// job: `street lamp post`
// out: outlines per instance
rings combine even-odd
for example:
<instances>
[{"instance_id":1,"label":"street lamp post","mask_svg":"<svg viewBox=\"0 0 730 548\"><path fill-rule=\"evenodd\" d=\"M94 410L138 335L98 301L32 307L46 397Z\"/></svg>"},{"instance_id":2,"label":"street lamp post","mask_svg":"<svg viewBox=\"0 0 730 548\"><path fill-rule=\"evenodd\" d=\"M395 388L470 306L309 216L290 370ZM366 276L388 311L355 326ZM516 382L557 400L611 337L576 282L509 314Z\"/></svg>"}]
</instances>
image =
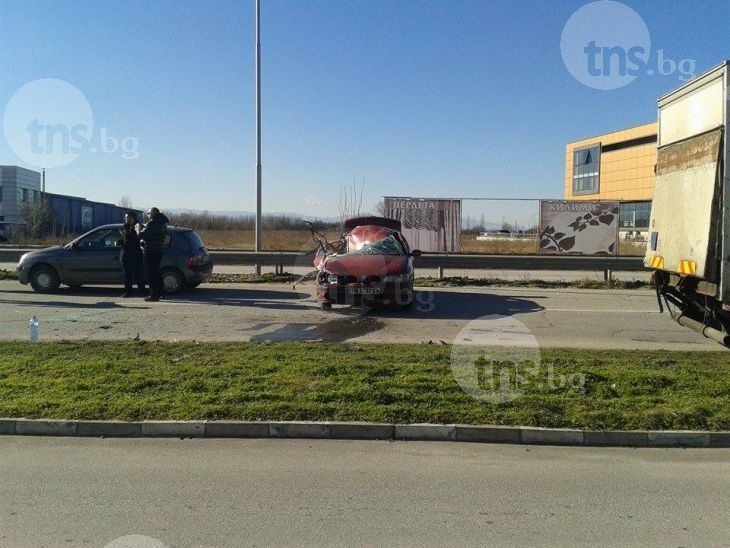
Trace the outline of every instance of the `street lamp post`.
<instances>
[{"instance_id":1,"label":"street lamp post","mask_svg":"<svg viewBox=\"0 0 730 548\"><path fill-rule=\"evenodd\" d=\"M262 251L262 229L261 225L262 207L261 193L262 189L261 137L261 74L260 63L261 59L260 28L260 0L256 0L256 128L257 146L256 189L256 208L255 231L255 250L257 253ZM255 267L256 274L261 274L261 265L258 263Z\"/></svg>"}]
</instances>

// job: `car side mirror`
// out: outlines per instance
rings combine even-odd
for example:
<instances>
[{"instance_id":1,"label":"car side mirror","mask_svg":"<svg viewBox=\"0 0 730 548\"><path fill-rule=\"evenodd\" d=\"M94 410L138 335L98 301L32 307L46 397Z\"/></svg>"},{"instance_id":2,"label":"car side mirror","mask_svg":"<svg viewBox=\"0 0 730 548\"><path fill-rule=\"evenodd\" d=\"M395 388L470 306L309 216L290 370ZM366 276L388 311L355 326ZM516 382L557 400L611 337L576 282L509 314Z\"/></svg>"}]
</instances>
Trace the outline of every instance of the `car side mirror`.
<instances>
[{"instance_id":1,"label":"car side mirror","mask_svg":"<svg viewBox=\"0 0 730 548\"><path fill-rule=\"evenodd\" d=\"M76 251L78 250L78 243L76 242L72 242L74 243L70 243L69 246L70 249Z\"/></svg>"},{"instance_id":2,"label":"car side mirror","mask_svg":"<svg viewBox=\"0 0 730 548\"><path fill-rule=\"evenodd\" d=\"M418 257L422 255L422 251L417 249L411 251L411 256L416 257Z\"/></svg>"}]
</instances>

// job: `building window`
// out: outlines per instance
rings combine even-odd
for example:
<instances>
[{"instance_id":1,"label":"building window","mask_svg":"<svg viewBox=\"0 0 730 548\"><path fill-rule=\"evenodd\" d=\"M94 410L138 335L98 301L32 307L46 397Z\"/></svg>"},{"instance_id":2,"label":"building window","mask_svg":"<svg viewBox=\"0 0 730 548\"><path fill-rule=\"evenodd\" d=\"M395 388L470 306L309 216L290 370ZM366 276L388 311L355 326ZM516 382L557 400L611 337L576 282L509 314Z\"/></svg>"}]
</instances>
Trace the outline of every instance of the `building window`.
<instances>
[{"instance_id":1,"label":"building window","mask_svg":"<svg viewBox=\"0 0 730 548\"><path fill-rule=\"evenodd\" d=\"M620 204L619 213L619 227L622 228L648 229L649 225L651 209L651 202L625 202Z\"/></svg>"},{"instance_id":2,"label":"building window","mask_svg":"<svg viewBox=\"0 0 730 548\"><path fill-rule=\"evenodd\" d=\"M588 148L574 151L573 166L573 194L577 195L584 194L595 194L599 192L600 145L595 145Z\"/></svg>"},{"instance_id":3,"label":"building window","mask_svg":"<svg viewBox=\"0 0 730 548\"><path fill-rule=\"evenodd\" d=\"M32 202L33 200L32 192L27 188L17 188L17 203L23 203Z\"/></svg>"}]
</instances>

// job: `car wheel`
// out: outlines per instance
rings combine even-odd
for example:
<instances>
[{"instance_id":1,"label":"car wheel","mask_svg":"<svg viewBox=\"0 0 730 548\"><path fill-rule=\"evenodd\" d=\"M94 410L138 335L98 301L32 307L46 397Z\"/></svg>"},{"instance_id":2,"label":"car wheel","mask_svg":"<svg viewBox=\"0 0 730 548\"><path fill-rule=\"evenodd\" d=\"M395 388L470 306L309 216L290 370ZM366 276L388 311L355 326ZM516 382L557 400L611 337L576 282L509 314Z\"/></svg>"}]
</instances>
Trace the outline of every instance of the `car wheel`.
<instances>
[{"instance_id":1,"label":"car wheel","mask_svg":"<svg viewBox=\"0 0 730 548\"><path fill-rule=\"evenodd\" d=\"M30 276L30 284L35 291L41 293L46 293L54 291L58 289L60 285L60 279L56 271L53 267L46 265L41 265L33 269Z\"/></svg>"},{"instance_id":2,"label":"car wheel","mask_svg":"<svg viewBox=\"0 0 730 548\"><path fill-rule=\"evenodd\" d=\"M164 294L178 294L185 286L185 280L181 272L176 269L170 268L162 271L161 275L162 281L162 289Z\"/></svg>"}]
</instances>

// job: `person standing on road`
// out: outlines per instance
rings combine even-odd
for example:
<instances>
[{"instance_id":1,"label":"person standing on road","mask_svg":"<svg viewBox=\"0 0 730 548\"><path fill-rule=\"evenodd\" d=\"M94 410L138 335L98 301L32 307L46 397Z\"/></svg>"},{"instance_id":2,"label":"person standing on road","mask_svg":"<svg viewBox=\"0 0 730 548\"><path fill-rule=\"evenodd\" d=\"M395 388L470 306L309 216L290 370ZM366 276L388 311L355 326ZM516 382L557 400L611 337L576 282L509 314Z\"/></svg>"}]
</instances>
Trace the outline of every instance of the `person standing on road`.
<instances>
[{"instance_id":1,"label":"person standing on road","mask_svg":"<svg viewBox=\"0 0 730 548\"><path fill-rule=\"evenodd\" d=\"M137 233L138 227L138 220L135 211L127 211L124 217L124 224L120 232L123 238L117 242L121 248L120 259L123 268L125 289L122 298L132 297L133 287L135 280L139 290L144 297L148 295L145 285L143 273L143 259L139 237Z\"/></svg>"},{"instance_id":2,"label":"person standing on road","mask_svg":"<svg viewBox=\"0 0 730 548\"><path fill-rule=\"evenodd\" d=\"M170 220L156 207L151 207L147 213L148 221L139 231L139 235L143 256L145 271L150 287L151 294L144 300L154 302L159 301L162 293L162 282L160 268L160 264L164 249L166 238L166 227Z\"/></svg>"}]
</instances>

